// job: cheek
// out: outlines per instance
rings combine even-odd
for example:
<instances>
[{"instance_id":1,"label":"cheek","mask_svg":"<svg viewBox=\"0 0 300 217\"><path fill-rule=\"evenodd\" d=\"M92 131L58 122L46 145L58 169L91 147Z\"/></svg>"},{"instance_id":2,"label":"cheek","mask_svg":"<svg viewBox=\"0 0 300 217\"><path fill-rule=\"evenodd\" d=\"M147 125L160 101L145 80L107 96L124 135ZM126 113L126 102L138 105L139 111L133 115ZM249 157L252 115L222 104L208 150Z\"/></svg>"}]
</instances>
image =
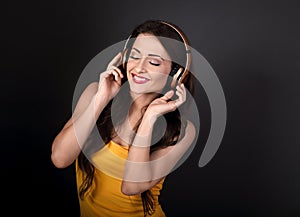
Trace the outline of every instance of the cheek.
<instances>
[{"instance_id":1,"label":"cheek","mask_svg":"<svg viewBox=\"0 0 300 217\"><path fill-rule=\"evenodd\" d=\"M130 61L128 63L127 61L126 70L127 68L127 73L131 71L134 67L135 64Z\"/></svg>"},{"instance_id":2,"label":"cheek","mask_svg":"<svg viewBox=\"0 0 300 217\"><path fill-rule=\"evenodd\" d=\"M135 64L133 63L128 62L126 66L126 74L127 78L130 78L131 72L134 68L135 66Z\"/></svg>"},{"instance_id":3,"label":"cheek","mask_svg":"<svg viewBox=\"0 0 300 217\"><path fill-rule=\"evenodd\" d=\"M155 76L156 84L160 89L163 88L166 84L171 71L171 66L166 66L162 68L161 68L159 73L155 73L154 76Z\"/></svg>"},{"instance_id":4,"label":"cheek","mask_svg":"<svg viewBox=\"0 0 300 217\"><path fill-rule=\"evenodd\" d=\"M159 68L154 71L153 69L151 74L152 79L153 79L157 80L159 83L164 82L168 79L169 74L170 76L171 67L166 66ZM160 81L162 82L159 82Z\"/></svg>"},{"instance_id":5,"label":"cheek","mask_svg":"<svg viewBox=\"0 0 300 217\"><path fill-rule=\"evenodd\" d=\"M170 73L166 73L158 72L160 73L156 72L158 73L152 73L151 77L153 81L156 86L164 86L168 78L169 74Z\"/></svg>"},{"instance_id":6,"label":"cheek","mask_svg":"<svg viewBox=\"0 0 300 217\"><path fill-rule=\"evenodd\" d=\"M169 65L165 66L162 70L162 73L165 75L169 76L171 71L171 65Z\"/></svg>"}]
</instances>

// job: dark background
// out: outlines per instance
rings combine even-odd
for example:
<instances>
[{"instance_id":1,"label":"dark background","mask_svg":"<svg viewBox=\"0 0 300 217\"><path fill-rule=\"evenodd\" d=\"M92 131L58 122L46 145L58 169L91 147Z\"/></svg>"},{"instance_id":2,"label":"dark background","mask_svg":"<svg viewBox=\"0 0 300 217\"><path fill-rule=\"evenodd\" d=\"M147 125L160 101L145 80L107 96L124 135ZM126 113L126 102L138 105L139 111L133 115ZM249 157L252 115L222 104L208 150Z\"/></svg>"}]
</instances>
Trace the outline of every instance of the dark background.
<instances>
[{"instance_id":1,"label":"dark background","mask_svg":"<svg viewBox=\"0 0 300 217\"><path fill-rule=\"evenodd\" d=\"M79 216L73 165L65 169L58 169L53 166L50 159L52 141L71 114L73 92L77 81L86 64L99 52L117 42L125 40L133 27L148 18L162 19L179 25L189 37L192 47L202 54L212 66L222 85L225 94L227 106L227 126L220 148L213 159L203 169L197 166L209 128L209 111L204 93L199 99L200 107L200 117L203 122L203 130L197 145L187 161L167 178L162 194L162 204L167 216L244 217L300 217L300 190L299 95L300 24L299 5L297 1L214 1L48 1L30 2L26 1L6 3L2 9L2 30L1 93L3 114L1 123L2 141L2 164L5 168L2 172L2 196L13 208L4 207L12 216L18 213L42 216Z\"/></svg>"}]
</instances>

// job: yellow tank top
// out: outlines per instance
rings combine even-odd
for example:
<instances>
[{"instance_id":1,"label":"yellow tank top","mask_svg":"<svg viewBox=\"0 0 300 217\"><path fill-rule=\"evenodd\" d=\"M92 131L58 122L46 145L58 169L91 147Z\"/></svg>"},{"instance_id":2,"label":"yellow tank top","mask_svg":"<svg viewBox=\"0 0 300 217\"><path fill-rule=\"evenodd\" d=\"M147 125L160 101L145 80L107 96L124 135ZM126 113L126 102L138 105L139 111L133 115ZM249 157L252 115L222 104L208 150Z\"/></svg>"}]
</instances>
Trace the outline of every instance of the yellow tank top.
<instances>
[{"instance_id":1,"label":"yellow tank top","mask_svg":"<svg viewBox=\"0 0 300 217\"><path fill-rule=\"evenodd\" d=\"M141 195L136 195L130 196L124 195L121 191L121 186L122 180L118 177L122 174L129 149L114 142L112 140L92 156L92 161L96 166L93 186L84 199L84 200L79 199L81 217L144 217L144 212L142 202ZM151 189L152 194L154 198L155 209L155 213L150 216L152 217L166 217L159 203L158 199L163 185L164 179L163 179ZM82 182L82 172L78 167L78 161L76 161L76 169L77 189L79 193L79 188Z\"/></svg>"}]
</instances>

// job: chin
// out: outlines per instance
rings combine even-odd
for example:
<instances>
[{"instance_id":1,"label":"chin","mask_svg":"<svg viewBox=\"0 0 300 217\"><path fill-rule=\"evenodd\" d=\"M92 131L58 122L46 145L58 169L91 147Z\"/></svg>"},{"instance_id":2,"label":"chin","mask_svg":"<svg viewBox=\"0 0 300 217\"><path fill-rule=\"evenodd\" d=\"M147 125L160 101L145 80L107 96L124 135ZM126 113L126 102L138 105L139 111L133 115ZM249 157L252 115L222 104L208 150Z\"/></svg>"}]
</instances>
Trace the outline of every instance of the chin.
<instances>
[{"instance_id":1,"label":"chin","mask_svg":"<svg viewBox=\"0 0 300 217\"><path fill-rule=\"evenodd\" d=\"M130 88L130 92L136 94L144 94L151 93L149 91L142 88Z\"/></svg>"}]
</instances>

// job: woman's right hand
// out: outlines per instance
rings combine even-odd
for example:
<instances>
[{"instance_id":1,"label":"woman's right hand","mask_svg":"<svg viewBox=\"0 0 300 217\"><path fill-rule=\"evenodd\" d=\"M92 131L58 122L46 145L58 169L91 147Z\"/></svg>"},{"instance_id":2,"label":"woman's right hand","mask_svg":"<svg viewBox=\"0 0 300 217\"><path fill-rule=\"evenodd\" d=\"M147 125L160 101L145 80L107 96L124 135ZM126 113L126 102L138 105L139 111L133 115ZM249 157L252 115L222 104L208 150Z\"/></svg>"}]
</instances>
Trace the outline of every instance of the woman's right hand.
<instances>
[{"instance_id":1,"label":"woman's right hand","mask_svg":"<svg viewBox=\"0 0 300 217\"><path fill-rule=\"evenodd\" d=\"M106 71L102 72L100 75L97 94L99 94L103 100L103 97L109 101L117 94L120 89L121 85L121 79L124 77L121 71L117 66L119 66L122 58L122 54L120 51L111 61L108 65Z\"/></svg>"}]
</instances>

